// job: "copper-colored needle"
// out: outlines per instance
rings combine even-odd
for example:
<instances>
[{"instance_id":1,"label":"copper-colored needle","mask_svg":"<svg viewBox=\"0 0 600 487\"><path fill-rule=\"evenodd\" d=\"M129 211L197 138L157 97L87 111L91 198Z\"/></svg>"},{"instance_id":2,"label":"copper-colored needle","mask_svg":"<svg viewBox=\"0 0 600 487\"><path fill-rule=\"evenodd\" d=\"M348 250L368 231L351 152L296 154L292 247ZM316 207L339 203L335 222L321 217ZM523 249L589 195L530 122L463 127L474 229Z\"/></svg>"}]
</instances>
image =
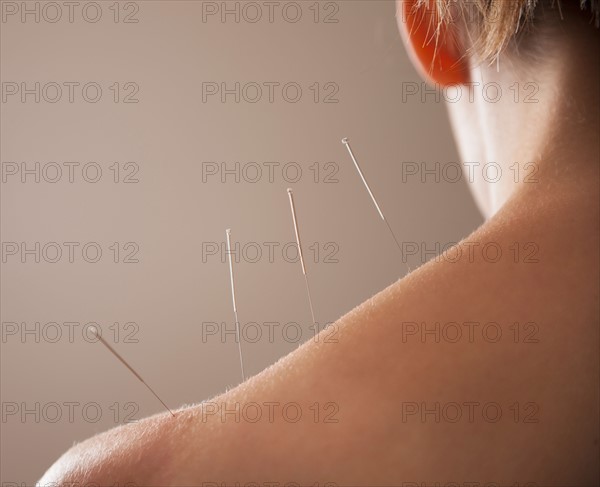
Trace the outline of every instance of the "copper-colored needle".
<instances>
[{"instance_id":1,"label":"copper-colored needle","mask_svg":"<svg viewBox=\"0 0 600 487\"><path fill-rule=\"evenodd\" d=\"M237 309L235 291L234 277L232 256L231 251L231 230L227 228L226 232L227 246L227 252L229 256L229 266L231 286L233 309L235 317L236 336L238 344L239 357L240 361L242 380L245 381L245 377L243 357L241 345L240 334L240 326Z\"/></svg>"},{"instance_id":2,"label":"copper-colored needle","mask_svg":"<svg viewBox=\"0 0 600 487\"><path fill-rule=\"evenodd\" d=\"M293 193L292 189L288 188L287 191L289 199L292 214L295 233L302 270L304 276L308 299L311 315L313 322L313 324L316 328L317 324L315 318L309 283L305 264L303 254L301 243L299 228L297 220L296 211L294 202ZM315 332L317 331L315 328Z\"/></svg>"},{"instance_id":3,"label":"copper-colored needle","mask_svg":"<svg viewBox=\"0 0 600 487\"><path fill-rule=\"evenodd\" d=\"M342 142L346 147L358 173L372 200L381 218L386 225L396 244L402 253L402 248L390 225L384 215L369 185L356 159L349 143L348 138L343 138Z\"/></svg>"},{"instance_id":4,"label":"copper-colored needle","mask_svg":"<svg viewBox=\"0 0 600 487\"><path fill-rule=\"evenodd\" d=\"M95 327L90 327L91 330L102 344L133 373L135 377L143 383L150 391L162 404L169 412L174 418L176 416L173 412L157 394L142 378L127 362L127 361L102 338Z\"/></svg>"}]
</instances>

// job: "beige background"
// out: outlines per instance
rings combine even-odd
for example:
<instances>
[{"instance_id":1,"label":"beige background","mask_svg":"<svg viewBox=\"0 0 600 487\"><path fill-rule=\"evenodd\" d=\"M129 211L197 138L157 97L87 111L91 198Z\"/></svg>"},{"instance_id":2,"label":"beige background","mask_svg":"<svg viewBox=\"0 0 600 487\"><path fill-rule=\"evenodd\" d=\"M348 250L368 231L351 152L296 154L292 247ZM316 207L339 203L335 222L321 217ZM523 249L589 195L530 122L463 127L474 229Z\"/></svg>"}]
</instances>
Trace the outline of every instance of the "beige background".
<instances>
[{"instance_id":1,"label":"beige background","mask_svg":"<svg viewBox=\"0 0 600 487\"><path fill-rule=\"evenodd\" d=\"M1 162L97 162L103 169L102 179L94 184L83 181L79 170L74 183L22 182L14 175L1 185L2 242L99 242L104 253L98 264L85 263L77 252L74 263L20 262L17 255L2 265L1 316L4 332L8 323L80 322L70 344L66 326L56 344L35 335L6 335L2 341L1 401L32 409L39 402L42 417L11 415L2 419L1 481L32 485L55 459L72 444L122 421L129 402L139 404L138 418L160 411L162 407L138 381L100 345L82 339L82 324L97 322L111 342L172 407L200 401L239 383L237 348L232 338L202 340L203 321L233 323L227 263L216 256L202 260L202 242L224 242L224 229L232 227L234 241L259 243L264 257L257 263L242 261L236 265L239 314L241 322L298 322L308 340L310 318L300 266L283 260L280 248L294 238L285 188L294 187L318 322L332 321L404 274L405 267L339 139L348 136L376 195L399 239L434 246L461 239L482 221L464 183L402 181L402 161L449 163L458 160L442 102L415 97L402 103L402 82L420 82L401 45L391 1L338 1L337 23L313 22L312 2L301 2L302 20L291 24L276 11L273 22L220 22L216 16L202 22L202 1L138 1L137 23L114 23L109 2L100 2L104 17L97 23L86 22L76 10L74 22L20 21L16 15L1 23L1 82L99 82L104 91L99 103L85 103L77 90L75 102L22 102L14 95L1 105ZM202 102L201 85L205 82L298 82L304 90L300 102L285 103L279 90L273 103ZM297 162L304 171L300 181L291 185L277 170L273 181L221 183L216 176L202 183L202 162ZM297 346L278 332L270 344L263 325L263 339L244 345L247 374L257 373ZM116 161L139 163L138 184L113 183L109 166ZM139 263L113 263L109 246L114 242L137 242ZM108 87L114 83L137 82L139 104L114 103ZM310 84L337 82L339 103L313 103ZM337 183L315 183L309 165L333 161L338 166ZM116 340L108 327L113 323L137 322L137 344ZM102 417L96 423L84 420L81 405L95 403L101 408ZM337 263L323 262L328 241L338 246ZM269 263L263 242L279 242L274 261ZM62 419L52 423L55 412L48 403L61 403ZM321 249L317 264L307 248L317 242ZM76 402L72 422L64 402ZM419 266L424 256L412 256L410 266ZM322 2L321 15L333 11Z\"/></svg>"}]
</instances>

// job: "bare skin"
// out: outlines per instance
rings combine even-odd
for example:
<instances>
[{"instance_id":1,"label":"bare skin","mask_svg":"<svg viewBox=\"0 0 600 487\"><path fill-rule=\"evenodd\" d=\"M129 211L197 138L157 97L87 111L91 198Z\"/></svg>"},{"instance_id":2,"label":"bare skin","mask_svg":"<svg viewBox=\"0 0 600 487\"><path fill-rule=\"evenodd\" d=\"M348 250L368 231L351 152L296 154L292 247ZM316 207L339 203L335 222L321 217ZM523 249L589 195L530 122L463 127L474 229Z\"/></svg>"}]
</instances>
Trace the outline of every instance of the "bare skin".
<instances>
[{"instance_id":1,"label":"bare skin","mask_svg":"<svg viewBox=\"0 0 600 487\"><path fill-rule=\"evenodd\" d=\"M466 252L460 262L431 262L368 301L339 321L338 343L308 343L267 370L212 402L234 405L297 402L304 413L298 424L285 421L279 406L269 424L267 407L262 407L263 419L255 423L232 416L202 415L202 405L178 411L176 418L161 415L105 433L73 448L46 475L41 482L94 482L106 485L130 480L140 485L199 485L203 482L296 482L302 485L331 481L341 485L397 485L404 481L486 481L509 485L533 481L541 485L592 485L598 470L598 281L598 208L597 169L584 180L562 183L561 187L528 189L515 194L496 216L466 240L473 242L496 242L505 250L515 242L537 242L539 263L516 263L509 253L496 264L485 262L478 252L471 263ZM459 423L437 422L430 416L423 423L419 415L402 417L402 403L424 401L428 404L471 401L500 403L504 417L497 423L483 421L479 407L471 424L464 415ZM402 322L480 322L474 342L440 343L404 335ZM539 324L538 343L515 343L509 325L515 321ZM532 423L515 422L510 406L516 402L540 405ZM311 404L337 403L336 423L324 423L325 409L321 408L321 420L315 424ZM504 338L494 344L482 340L481 326L490 321L500 323Z\"/></svg>"},{"instance_id":2,"label":"bare skin","mask_svg":"<svg viewBox=\"0 0 600 487\"><path fill-rule=\"evenodd\" d=\"M179 410L174 419L166 413L106 432L72 448L49 470L39 483L120 484L131 482L144 486L294 483L301 485L396 485L492 483L499 485L578 486L595 485L599 472L598 411L600 292L599 184L598 45L579 52L569 45L576 57L569 57L571 76L554 72L550 61L540 69L540 105L533 107L502 105L491 107L455 106L450 109L463 154L484 150L479 160L526 161L537 161L536 183L498 184L481 193L481 206L494 216L459 245L463 251L429 262L337 321L337 343L326 343L323 334L234 389L203 404ZM458 323L463 337L454 343L446 336L412 334L414 323L432 330L436 324ZM520 68L502 71L472 67L471 74L501 81L529 81ZM526 119L526 125L506 139L498 124ZM481 253L487 243L503 252L495 263ZM473 130L485 131L486 147L474 143ZM239 416L216 413L215 406L225 408L233 412L239 406ZM296 404L284 417L283 405ZM422 413L437 406L440 415ZM547 93L570 93L568 99Z\"/></svg>"}]
</instances>

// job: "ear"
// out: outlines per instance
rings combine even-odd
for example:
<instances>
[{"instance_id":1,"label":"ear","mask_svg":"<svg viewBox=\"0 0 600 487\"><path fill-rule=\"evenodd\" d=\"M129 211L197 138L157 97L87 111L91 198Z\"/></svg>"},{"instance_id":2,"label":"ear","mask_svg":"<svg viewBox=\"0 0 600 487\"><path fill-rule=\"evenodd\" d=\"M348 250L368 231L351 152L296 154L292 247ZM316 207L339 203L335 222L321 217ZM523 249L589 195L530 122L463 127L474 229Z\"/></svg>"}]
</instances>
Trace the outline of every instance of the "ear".
<instances>
[{"instance_id":1,"label":"ear","mask_svg":"<svg viewBox=\"0 0 600 487\"><path fill-rule=\"evenodd\" d=\"M416 68L427 81L444 86L468 83L470 80L466 53L459 45L458 25L452 21L441 23L436 0L426 0L422 2L418 0L397 0L397 21L408 52Z\"/></svg>"}]
</instances>

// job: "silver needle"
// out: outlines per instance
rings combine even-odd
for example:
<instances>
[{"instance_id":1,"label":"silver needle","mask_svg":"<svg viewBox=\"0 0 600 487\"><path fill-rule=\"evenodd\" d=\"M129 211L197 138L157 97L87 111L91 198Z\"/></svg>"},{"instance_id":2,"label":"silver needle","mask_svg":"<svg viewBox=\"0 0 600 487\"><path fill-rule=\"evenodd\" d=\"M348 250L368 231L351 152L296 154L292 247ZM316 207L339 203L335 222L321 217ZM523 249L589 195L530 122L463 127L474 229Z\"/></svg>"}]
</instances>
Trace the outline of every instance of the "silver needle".
<instances>
[{"instance_id":1,"label":"silver needle","mask_svg":"<svg viewBox=\"0 0 600 487\"><path fill-rule=\"evenodd\" d=\"M229 256L229 266L231 287L233 308L236 324L235 322L236 330L236 336L238 344L238 348L240 361L242 377L243 381L245 381L244 365L241 345L239 323L236 301L235 292L234 276L231 249L231 243L230 238L231 230L227 228L226 232L227 246L227 252Z\"/></svg>"},{"instance_id":2,"label":"silver needle","mask_svg":"<svg viewBox=\"0 0 600 487\"><path fill-rule=\"evenodd\" d=\"M92 331L101 343L115 356L134 374L136 378L142 382L150 391L162 404L169 412L174 418L176 416L173 412L157 394L142 378L126 361L123 357L110 346L100 335L95 327L90 327Z\"/></svg>"},{"instance_id":3,"label":"silver needle","mask_svg":"<svg viewBox=\"0 0 600 487\"><path fill-rule=\"evenodd\" d=\"M292 189L288 188L287 191L289 199L293 220L293 222L300 260L303 274L304 276L306 287L313 325L317 326L315 318L311 295L306 269L304 261L299 230L294 202Z\"/></svg>"},{"instance_id":4,"label":"silver needle","mask_svg":"<svg viewBox=\"0 0 600 487\"><path fill-rule=\"evenodd\" d=\"M343 138L342 142L346 147L359 174L374 204L381 218L385 223L394 240L396 244L402 253L402 248L393 231L391 227L385 217L373 193L370 188L368 183L356 159L349 143L348 138Z\"/></svg>"}]
</instances>

